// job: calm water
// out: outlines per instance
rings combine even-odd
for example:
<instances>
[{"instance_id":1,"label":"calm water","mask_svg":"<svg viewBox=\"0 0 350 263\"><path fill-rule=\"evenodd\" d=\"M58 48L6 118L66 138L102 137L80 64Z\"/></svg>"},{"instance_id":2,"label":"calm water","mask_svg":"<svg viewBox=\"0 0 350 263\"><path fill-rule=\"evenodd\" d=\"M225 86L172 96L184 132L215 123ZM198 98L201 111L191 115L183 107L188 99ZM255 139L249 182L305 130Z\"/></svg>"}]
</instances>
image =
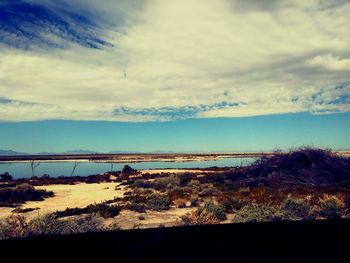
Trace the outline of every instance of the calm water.
<instances>
[{"instance_id":1,"label":"calm water","mask_svg":"<svg viewBox=\"0 0 350 263\"><path fill-rule=\"evenodd\" d=\"M146 162L129 164L136 169L146 169L169 168L206 168L214 166L221 167L233 166L248 165L253 162L256 158L225 158L215 161L185 162ZM35 170L35 176L41 176L44 174L48 174L52 177L65 176L70 176L74 166L74 162L52 162L48 163L41 163ZM11 174L15 178L28 178L32 176L32 173L30 163L0 163L0 174L7 172ZM74 173L74 176L85 176L107 172L112 168L110 163L83 162L78 165ZM125 164L119 164L115 163L112 170L121 170Z\"/></svg>"}]
</instances>

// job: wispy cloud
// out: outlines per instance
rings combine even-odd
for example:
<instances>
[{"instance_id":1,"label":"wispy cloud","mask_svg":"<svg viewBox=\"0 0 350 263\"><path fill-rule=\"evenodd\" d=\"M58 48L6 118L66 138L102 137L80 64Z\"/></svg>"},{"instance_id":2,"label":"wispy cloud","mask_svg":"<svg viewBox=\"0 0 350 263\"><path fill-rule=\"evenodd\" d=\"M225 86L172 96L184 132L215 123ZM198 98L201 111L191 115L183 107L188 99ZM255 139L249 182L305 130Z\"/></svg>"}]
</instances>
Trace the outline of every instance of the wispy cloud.
<instances>
[{"instance_id":1,"label":"wispy cloud","mask_svg":"<svg viewBox=\"0 0 350 263\"><path fill-rule=\"evenodd\" d=\"M7 100L28 102L33 104L0 103L0 120L76 119L140 121L211 117L235 117L296 112L308 112L319 114L350 111L350 73L350 28L350 3L346 1L315 0L309 1L206 0L86 1L17 0L1 2L0 19L0 57L0 96Z\"/></svg>"}]
</instances>

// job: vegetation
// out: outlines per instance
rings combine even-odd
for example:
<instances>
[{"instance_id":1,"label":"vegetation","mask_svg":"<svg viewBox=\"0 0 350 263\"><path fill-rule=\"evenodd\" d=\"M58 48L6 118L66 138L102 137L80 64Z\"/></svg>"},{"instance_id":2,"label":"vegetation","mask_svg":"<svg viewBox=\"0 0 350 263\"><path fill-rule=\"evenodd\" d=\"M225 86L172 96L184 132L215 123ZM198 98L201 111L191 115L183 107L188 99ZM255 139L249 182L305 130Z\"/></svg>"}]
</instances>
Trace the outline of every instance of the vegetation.
<instances>
[{"instance_id":1,"label":"vegetation","mask_svg":"<svg viewBox=\"0 0 350 263\"><path fill-rule=\"evenodd\" d=\"M32 186L28 184L21 184L14 187L12 187L0 188L0 206L7 206L11 207L19 205L24 203L27 201L43 201L45 197L46 198L54 196L54 193L49 191L36 189Z\"/></svg>"},{"instance_id":2,"label":"vegetation","mask_svg":"<svg viewBox=\"0 0 350 263\"><path fill-rule=\"evenodd\" d=\"M4 181L4 182L8 181L12 181L13 179L13 177L7 172L5 173L0 175L0 181Z\"/></svg>"},{"instance_id":3,"label":"vegetation","mask_svg":"<svg viewBox=\"0 0 350 263\"><path fill-rule=\"evenodd\" d=\"M324 197L319 200L319 207L318 211L321 217L325 218L326 219L337 219L345 216L347 211L347 210L344 203L341 199L336 196L324 195Z\"/></svg>"},{"instance_id":4,"label":"vegetation","mask_svg":"<svg viewBox=\"0 0 350 263\"><path fill-rule=\"evenodd\" d=\"M168 197L160 194L152 194L148 196L136 195L131 196L126 200L129 200L129 203L124 207L127 209L137 212L144 212L147 210L152 210L157 211L168 210L170 207L171 202L170 201Z\"/></svg>"},{"instance_id":5,"label":"vegetation","mask_svg":"<svg viewBox=\"0 0 350 263\"><path fill-rule=\"evenodd\" d=\"M33 219L28 222L26 221L25 217L19 215L15 215L8 217L0 223L0 239L5 239L23 237L43 235L72 234L77 233L81 233L105 231L110 231L119 229L118 225L114 223L106 227L103 224L101 218L95 215L91 215L61 219L54 214L47 214Z\"/></svg>"},{"instance_id":6,"label":"vegetation","mask_svg":"<svg viewBox=\"0 0 350 263\"><path fill-rule=\"evenodd\" d=\"M62 217L75 216L85 214L95 214L103 218L112 218L116 216L120 213L120 207L115 205L109 205L104 202L103 203L95 204L90 205L84 208L68 208L62 211L58 211L53 214L59 218Z\"/></svg>"},{"instance_id":7,"label":"vegetation","mask_svg":"<svg viewBox=\"0 0 350 263\"><path fill-rule=\"evenodd\" d=\"M272 157L264 157L247 167L225 168L226 169L213 168L207 173L179 173L175 174L167 173L149 174L139 173L129 166L125 166L122 172L109 172L103 175L94 175L89 177L59 178L51 178L47 176L40 178L32 178L28 181L14 180L3 181L0 185L0 205L16 206L29 200L36 201L54 195L43 190L36 190L32 185L22 183L27 182L33 185L41 185L55 183L75 183L79 182L94 183L115 180L123 181L116 188L127 188L124 196L97 204L93 204L82 208L69 208L28 222L19 216L6 219L1 225L1 235L5 237L14 236L25 236L46 233L50 234L61 233L73 233L95 231L102 229L119 229L118 225L113 223L108 228L102 227L99 221L117 216L123 208L140 213L147 213L147 211L163 211L172 208L185 208L192 211L179 219L179 225L215 224L228 220L235 222L259 222L291 220L306 220L350 218L350 159L342 157L327 150L302 148L288 153L276 152ZM140 227L139 223L146 218L148 214L142 214L136 217L135 227ZM32 209L15 208L13 213L24 213L32 211ZM91 218L91 224L85 221Z\"/></svg>"}]
</instances>

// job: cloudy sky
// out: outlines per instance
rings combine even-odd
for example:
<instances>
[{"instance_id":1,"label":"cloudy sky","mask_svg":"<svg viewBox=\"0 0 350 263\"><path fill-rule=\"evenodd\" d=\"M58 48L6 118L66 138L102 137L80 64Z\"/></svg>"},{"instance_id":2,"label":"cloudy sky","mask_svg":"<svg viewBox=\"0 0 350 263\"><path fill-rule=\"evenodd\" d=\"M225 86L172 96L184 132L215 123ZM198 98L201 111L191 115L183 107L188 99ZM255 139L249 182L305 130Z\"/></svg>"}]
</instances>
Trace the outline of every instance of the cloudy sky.
<instances>
[{"instance_id":1,"label":"cloudy sky","mask_svg":"<svg viewBox=\"0 0 350 263\"><path fill-rule=\"evenodd\" d=\"M314 114L325 114L350 111L350 1L342 0L297 0L293 1L229 0L103 0L99 1L85 0L70 1L66 0L0 0L0 120L5 121L20 121L57 119L80 120L159 121L195 118L234 117L303 112Z\"/></svg>"},{"instance_id":2,"label":"cloudy sky","mask_svg":"<svg viewBox=\"0 0 350 263\"><path fill-rule=\"evenodd\" d=\"M0 122L7 124L26 121L61 120L90 121L150 122L178 121L190 119L235 118L287 114L307 114L311 116L347 114L350 110L350 1L344 0L265 0L73 0L0 0Z\"/></svg>"}]
</instances>

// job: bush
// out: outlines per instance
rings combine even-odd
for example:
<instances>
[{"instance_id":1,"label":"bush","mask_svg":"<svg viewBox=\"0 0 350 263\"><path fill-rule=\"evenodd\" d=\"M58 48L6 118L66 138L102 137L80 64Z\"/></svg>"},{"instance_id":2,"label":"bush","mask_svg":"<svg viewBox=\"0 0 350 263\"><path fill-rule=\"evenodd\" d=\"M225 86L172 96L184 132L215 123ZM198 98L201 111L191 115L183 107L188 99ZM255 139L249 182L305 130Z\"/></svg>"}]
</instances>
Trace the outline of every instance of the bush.
<instances>
[{"instance_id":1,"label":"bush","mask_svg":"<svg viewBox=\"0 0 350 263\"><path fill-rule=\"evenodd\" d=\"M226 220L227 219L225 209L222 205L218 205L216 204L211 200L207 200L201 208L200 206L197 210L197 213L202 213L200 212L204 211L207 213L212 214L214 218L220 221Z\"/></svg>"},{"instance_id":2,"label":"bush","mask_svg":"<svg viewBox=\"0 0 350 263\"><path fill-rule=\"evenodd\" d=\"M180 222L179 220L178 225L188 226L193 225L199 225L218 224L219 222L219 220L213 216L213 214L205 212L204 210L199 211L194 211L185 215L180 217Z\"/></svg>"},{"instance_id":3,"label":"bush","mask_svg":"<svg viewBox=\"0 0 350 263\"><path fill-rule=\"evenodd\" d=\"M14 213L26 213L40 209L38 208L17 208L11 211Z\"/></svg>"},{"instance_id":4,"label":"bush","mask_svg":"<svg viewBox=\"0 0 350 263\"><path fill-rule=\"evenodd\" d=\"M319 199L319 207L318 211L321 217L328 219L337 219L342 217L346 215L346 210L344 202L336 196L324 195L324 197Z\"/></svg>"},{"instance_id":5,"label":"bush","mask_svg":"<svg viewBox=\"0 0 350 263\"><path fill-rule=\"evenodd\" d=\"M125 165L122 170L122 173L125 174L133 174L137 172L137 170L133 169L131 166L127 165Z\"/></svg>"},{"instance_id":6,"label":"bush","mask_svg":"<svg viewBox=\"0 0 350 263\"><path fill-rule=\"evenodd\" d=\"M143 203L136 202L132 202L128 204L126 204L124 208L127 209L128 209L135 212L142 213L146 212L146 209L149 207Z\"/></svg>"},{"instance_id":7,"label":"bush","mask_svg":"<svg viewBox=\"0 0 350 263\"><path fill-rule=\"evenodd\" d=\"M2 239L6 239L16 237L25 237L29 235L28 230L28 225L25 219L25 217L18 215L11 215L5 219L1 222L0 223L0 240Z\"/></svg>"},{"instance_id":8,"label":"bush","mask_svg":"<svg viewBox=\"0 0 350 263\"><path fill-rule=\"evenodd\" d=\"M304 199L295 198L291 197L287 197L283 202L280 209L279 214L281 217L281 219L296 220L310 219L313 217L312 212L312 208L308 201Z\"/></svg>"},{"instance_id":9,"label":"bush","mask_svg":"<svg viewBox=\"0 0 350 263\"><path fill-rule=\"evenodd\" d=\"M54 196L54 193L50 191L42 190L38 190L34 188L34 187L30 185L25 183L26 184L22 184L15 186L17 187L12 187L4 188L0 189L0 206L11 206L15 204L16 205L24 203L27 201L43 201L44 199L45 198Z\"/></svg>"},{"instance_id":10,"label":"bush","mask_svg":"<svg viewBox=\"0 0 350 263\"><path fill-rule=\"evenodd\" d=\"M350 158L343 157L336 154L329 150L316 149L308 147L304 147L297 150L286 153L277 152L271 157L264 157L258 160L248 167L244 169L233 177L240 180L235 184L241 184L251 186L256 186L260 184L267 186L277 187L286 186L308 186L312 187L345 185L349 183L350 179Z\"/></svg>"},{"instance_id":11,"label":"bush","mask_svg":"<svg viewBox=\"0 0 350 263\"><path fill-rule=\"evenodd\" d=\"M102 203L90 205L84 208L68 208L62 211L58 211L53 214L58 217L64 217L80 215L85 214L95 214L100 216L104 218L111 218L117 216L120 212L120 207L115 205L109 205L105 202Z\"/></svg>"},{"instance_id":12,"label":"bush","mask_svg":"<svg viewBox=\"0 0 350 263\"><path fill-rule=\"evenodd\" d=\"M0 175L0 180L3 181L12 181L13 179L13 177L7 172L5 173Z\"/></svg>"},{"instance_id":13,"label":"bush","mask_svg":"<svg viewBox=\"0 0 350 263\"><path fill-rule=\"evenodd\" d=\"M238 210L242 208L244 204L240 201L237 199L233 197L231 197L222 202L222 204L221 204L223 208L226 213L230 213L236 210Z\"/></svg>"},{"instance_id":14,"label":"bush","mask_svg":"<svg viewBox=\"0 0 350 263\"><path fill-rule=\"evenodd\" d=\"M175 175L171 175L171 176L159 178L155 179L151 184L152 186L155 190L164 191L168 189L172 189L177 187L180 185L180 181L179 176Z\"/></svg>"},{"instance_id":15,"label":"bush","mask_svg":"<svg viewBox=\"0 0 350 263\"><path fill-rule=\"evenodd\" d=\"M102 231L103 229L102 224L100 218L96 217L97 216L89 215L84 217L64 219L59 219L56 215L52 214L47 214L49 215L40 216L34 219L29 222L29 230L31 235L46 235L65 234L82 233Z\"/></svg>"},{"instance_id":16,"label":"bush","mask_svg":"<svg viewBox=\"0 0 350 263\"><path fill-rule=\"evenodd\" d=\"M276 219L276 214L277 210L269 205L263 204L258 205L256 204L245 205L242 209L236 211L235 214L235 218L234 216L233 222L260 222L275 221Z\"/></svg>"},{"instance_id":17,"label":"bush","mask_svg":"<svg viewBox=\"0 0 350 263\"><path fill-rule=\"evenodd\" d=\"M164 210L168 210L170 206L171 203L168 197L156 194L152 194L147 200L148 209L151 210L157 210L155 211Z\"/></svg>"}]
</instances>

